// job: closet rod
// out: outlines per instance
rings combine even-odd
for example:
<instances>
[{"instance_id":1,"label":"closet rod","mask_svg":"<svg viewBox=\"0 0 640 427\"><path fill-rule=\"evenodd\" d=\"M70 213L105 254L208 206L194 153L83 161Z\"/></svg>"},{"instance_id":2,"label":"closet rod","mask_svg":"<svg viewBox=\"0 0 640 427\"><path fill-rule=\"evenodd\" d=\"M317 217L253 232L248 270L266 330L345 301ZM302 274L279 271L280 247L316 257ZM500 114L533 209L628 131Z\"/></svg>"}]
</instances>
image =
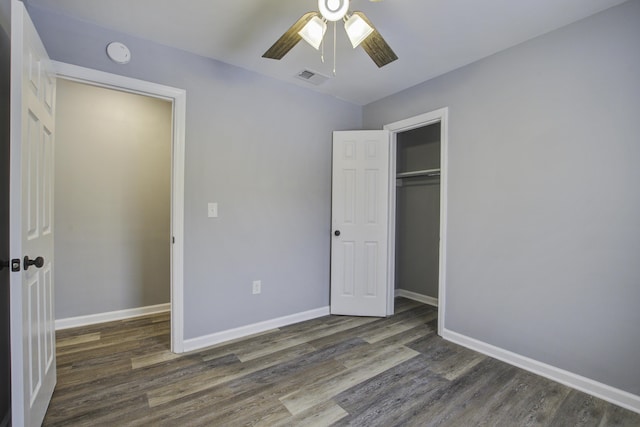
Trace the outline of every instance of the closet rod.
<instances>
[{"instance_id":1,"label":"closet rod","mask_svg":"<svg viewBox=\"0 0 640 427\"><path fill-rule=\"evenodd\" d=\"M396 177L399 178L403 178L423 176L433 177L434 176L440 176L440 169L438 168L436 169L420 170L414 171L397 173Z\"/></svg>"}]
</instances>

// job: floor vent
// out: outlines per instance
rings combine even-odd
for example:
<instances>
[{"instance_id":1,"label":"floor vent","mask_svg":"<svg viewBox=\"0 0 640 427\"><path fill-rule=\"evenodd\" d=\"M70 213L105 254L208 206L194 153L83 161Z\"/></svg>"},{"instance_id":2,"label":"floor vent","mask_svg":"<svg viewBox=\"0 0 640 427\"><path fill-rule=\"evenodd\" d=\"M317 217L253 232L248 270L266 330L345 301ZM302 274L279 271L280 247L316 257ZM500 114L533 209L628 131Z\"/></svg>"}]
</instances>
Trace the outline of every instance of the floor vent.
<instances>
[{"instance_id":1,"label":"floor vent","mask_svg":"<svg viewBox=\"0 0 640 427\"><path fill-rule=\"evenodd\" d=\"M329 77L321 74L314 71L308 70L303 70L297 73L295 77L315 85L319 85L323 83L329 79Z\"/></svg>"}]
</instances>

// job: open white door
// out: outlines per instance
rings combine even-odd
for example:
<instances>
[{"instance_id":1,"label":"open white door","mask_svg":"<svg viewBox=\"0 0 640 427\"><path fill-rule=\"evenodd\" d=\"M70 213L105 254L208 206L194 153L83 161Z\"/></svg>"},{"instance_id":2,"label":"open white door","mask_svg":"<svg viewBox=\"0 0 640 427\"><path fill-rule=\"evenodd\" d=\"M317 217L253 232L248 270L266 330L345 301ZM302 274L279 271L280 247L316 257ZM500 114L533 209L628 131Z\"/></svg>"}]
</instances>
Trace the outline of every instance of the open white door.
<instances>
[{"instance_id":1,"label":"open white door","mask_svg":"<svg viewBox=\"0 0 640 427\"><path fill-rule=\"evenodd\" d=\"M388 235L389 131L382 131L338 131L333 133L332 213L331 278L331 313L343 315L374 316L387 316L387 269Z\"/></svg>"},{"instance_id":2,"label":"open white door","mask_svg":"<svg viewBox=\"0 0 640 427\"><path fill-rule=\"evenodd\" d=\"M12 260L10 299L11 308L12 422L14 426L40 426L44 418L56 381L55 337L53 303L53 165L55 78L49 58L32 22L21 1L12 0L11 59L11 126L10 193L10 249Z\"/></svg>"}]
</instances>

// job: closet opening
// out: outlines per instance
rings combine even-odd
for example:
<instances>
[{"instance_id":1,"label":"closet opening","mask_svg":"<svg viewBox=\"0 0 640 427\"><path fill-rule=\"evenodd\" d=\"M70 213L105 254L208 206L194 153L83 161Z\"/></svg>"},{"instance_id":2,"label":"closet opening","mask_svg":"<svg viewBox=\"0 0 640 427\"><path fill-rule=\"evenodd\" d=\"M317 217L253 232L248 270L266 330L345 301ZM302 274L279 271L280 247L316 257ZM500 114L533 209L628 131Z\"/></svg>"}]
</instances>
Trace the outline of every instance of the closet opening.
<instances>
[{"instance_id":1,"label":"closet opening","mask_svg":"<svg viewBox=\"0 0 640 427\"><path fill-rule=\"evenodd\" d=\"M54 191L55 197L55 309L57 330L164 312L170 310L171 276L171 188L173 103L169 100L58 77L57 83Z\"/></svg>"},{"instance_id":2,"label":"closet opening","mask_svg":"<svg viewBox=\"0 0 640 427\"><path fill-rule=\"evenodd\" d=\"M170 214L170 234L164 233L164 245L169 246L170 255L168 260L170 280L170 350L175 353L184 353L183 327L184 321L183 298L184 254L184 192L186 101L186 91L181 89L59 62L53 61L54 68L59 79L84 85L91 88L107 89L114 93L133 95L142 95L139 99L155 100L168 105L170 114L164 120L169 127L170 137L169 153L165 152L165 157L169 155L170 161L165 164L170 168L169 183L166 177L162 180L168 185L170 193L169 213L164 207L162 215ZM149 314L135 308L131 310L111 311L102 314L86 316L92 323L114 320L140 314ZM149 251L143 250L138 252L139 256L126 258L127 267L135 267L148 262ZM124 210L146 204L148 192L143 194L128 198L131 202L118 206ZM157 123L158 115L151 115L144 120L150 127ZM85 162L90 173L90 165L103 160L89 157ZM124 291L120 294L128 298L132 296L137 298L140 294L136 295ZM148 221L136 221L137 226L144 227L148 226ZM133 162L133 158L124 157L123 161ZM101 189L93 188L88 191L99 193ZM145 163L146 159L135 158L140 163ZM92 135L87 135L87 142L94 139ZM148 215L159 216L158 211ZM112 264L106 263L104 268L109 268ZM141 295L146 295L144 289ZM77 319L83 320L84 316ZM84 209L84 205L79 206Z\"/></svg>"},{"instance_id":3,"label":"closet opening","mask_svg":"<svg viewBox=\"0 0 640 427\"><path fill-rule=\"evenodd\" d=\"M446 286L446 235L447 185L448 121L447 107L386 125L384 129L390 131L389 229L388 274L388 316L394 313L393 304L395 297L403 297L437 307L438 311L438 335L444 330Z\"/></svg>"},{"instance_id":4,"label":"closet opening","mask_svg":"<svg viewBox=\"0 0 640 427\"><path fill-rule=\"evenodd\" d=\"M395 295L413 299L437 307L439 290L439 243L440 221L440 122L398 133L396 137L396 182L395 265Z\"/></svg>"}]
</instances>

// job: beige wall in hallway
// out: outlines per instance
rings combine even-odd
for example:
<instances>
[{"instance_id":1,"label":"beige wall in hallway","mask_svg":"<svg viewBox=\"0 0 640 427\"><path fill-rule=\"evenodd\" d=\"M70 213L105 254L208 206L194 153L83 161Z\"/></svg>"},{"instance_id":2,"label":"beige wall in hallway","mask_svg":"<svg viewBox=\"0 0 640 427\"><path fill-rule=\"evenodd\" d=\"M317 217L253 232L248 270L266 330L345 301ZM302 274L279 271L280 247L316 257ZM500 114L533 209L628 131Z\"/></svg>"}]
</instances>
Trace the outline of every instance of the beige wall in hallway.
<instances>
[{"instance_id":1,"label":"beige wall in hallway","mask_svg":"<svg viewBox=\"0 0 640 427\"><path fill-rule=\"evenodd\" d=\"M55 291L56 319L60 319L166 303L170 301L170 209L172 104L167 101L58 79L55 191Z\"/></svg>"}]
</instances>

